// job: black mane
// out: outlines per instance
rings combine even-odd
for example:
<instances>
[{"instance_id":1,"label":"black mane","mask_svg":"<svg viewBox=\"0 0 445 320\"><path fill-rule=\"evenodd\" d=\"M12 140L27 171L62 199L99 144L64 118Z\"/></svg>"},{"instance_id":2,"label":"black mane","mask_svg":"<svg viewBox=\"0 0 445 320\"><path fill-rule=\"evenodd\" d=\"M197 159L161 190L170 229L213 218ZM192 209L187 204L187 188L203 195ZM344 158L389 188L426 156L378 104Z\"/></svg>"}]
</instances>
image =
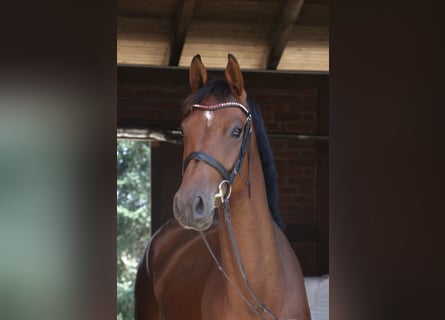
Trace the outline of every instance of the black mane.
<instances>
[{"instance_id":1,"label":"black mane","mask_svg":"<svg viewBox=\"0 0 445 320\"><path fill-rule=\"evenodd\" d=\"M252 119L256 135L257 145L260 156L265 182L268 204L273 219L280 228L284 228L284 224L278 212L278 195L277 178L274 161L267 134L262 116L252 97L248 96L247 101L249 107L252 115ZM215 95L219 100L230 101L230 97L233 99L230 88L226 80L221 78L218 78L210 81L204 86L197 90L184 101L183 110L184 115L187 115L190 111L190 105L199 103L205 98L210 95Z\"/></svg>"}]
</instances>

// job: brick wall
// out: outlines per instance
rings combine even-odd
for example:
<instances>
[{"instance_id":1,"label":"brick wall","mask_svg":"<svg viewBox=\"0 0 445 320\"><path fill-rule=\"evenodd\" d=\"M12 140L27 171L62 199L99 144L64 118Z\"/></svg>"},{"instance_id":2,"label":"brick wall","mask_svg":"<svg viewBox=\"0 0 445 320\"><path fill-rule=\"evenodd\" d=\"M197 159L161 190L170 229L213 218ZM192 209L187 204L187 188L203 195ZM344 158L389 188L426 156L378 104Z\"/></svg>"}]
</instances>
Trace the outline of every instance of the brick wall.
<instances>
[{"instance_id":1,"label":"brick wall","mask_svg":"<svg viewBox=\"0 0 445 320\"><path fill-rule=\"evenodd\" d=\"M319 227L320 222L328 224L327 212L320 212L320 208L327 208L326 202L320 206L320 201L327 202L327 195L319 193L319 183L327 183L327 177L319 177L318 172L320 148L327 148L327 144L316 140L305 140L292 138L275 137L275 134L295 135L300 134L314 135L327 134L326 122L319 120L327 115L327 76L245 73L245 83L248 91L254 98L261 110L270 139L278 175L279 197L279 206L280 212L287 226L286 233L301 262L305 276L328 273L328 263L319 261L328 261L327 234L320 234L320 230L327 232L327 226ZM123 69L118 71L118 127L146 127L154 129L176 129L181 121L181 103L190 92L188 84L188 74L186 70L151 70ZM168 200L165 204L170 211L171 205Z\"/></svg>"},{"instance_id":2,"label":"brick wall","mask_svg":"<svg viewBox=\"0 0 445 320\"><path fill-rule=\"evenodd\" d=\"M291 244L299 259L306 275L316 275L327 271L318 272L321 268L317 265L318 247L316 230L305 239L300 238L292 233L300 233L302 228L291 228L295 225L305 226L308 228L317 226L318 219L317 204L317 152L318 146L316 140L303 140L292 138L275 138L271 135L270 141L277 170L279 191L279 207L280 213L287 226L286 234L291 241ZM318 111L319 93L317 89L279 88L262 89L258 90L250 90L262 112L268 133L318 135Z\"/></svg>"},{"instance_id":3,"label":"brick wall","mask_svg":"<svg viewBox=\"0 0 445 320\"><path fill-rule=\"evenodd\" d=\"M317 153L317 146L315 140L306 140L275 138L271 136L270 141L274 157L278 176L279 192L279 202L281 214L287 223L295 223L314 222L316 203ZM317 134L317 120L318 94L317 90L311 90L270 88L259 90L254 89L250 90L262 112L268 133L295 134Z\"/></svg>"}]
</instances>

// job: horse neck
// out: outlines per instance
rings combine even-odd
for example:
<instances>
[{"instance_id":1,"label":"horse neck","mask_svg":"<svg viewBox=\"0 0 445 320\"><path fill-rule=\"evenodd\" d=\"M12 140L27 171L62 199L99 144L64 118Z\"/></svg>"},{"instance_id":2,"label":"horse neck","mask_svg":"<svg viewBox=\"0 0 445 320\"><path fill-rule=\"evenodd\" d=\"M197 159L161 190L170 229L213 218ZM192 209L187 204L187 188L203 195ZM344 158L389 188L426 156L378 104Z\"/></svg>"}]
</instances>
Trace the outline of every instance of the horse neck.
<instances>
[{"instance_id":1,"label":"horse neck","mask_svg":"<svg viewBox=\"0 0 445 320\"><path fill-rule=\"evenodd\" d=\"M239 249L239 253L252 289L259 297L269 293L278 294L271 290L271 286L279 287L282 274L281 262L279 257L275 235L275 227L268 206L265 184L259 155L254 138L252 144L250 181L251 185L251 197L249 198L247 187L238 192L233 192L230 201L230 213L236 242ZM221 224L220 237L221 255L223 266L230 278L234 280L238 287L244 292L245 287L234 252L227 227L225 223ZM243 180L247 177L247 160L243 166ZM224 211L219 209L220 221L224 221ZM234 289L228 289L228 292L234 293ZM234 300L240 301L238 295ZM241 179L238 175L237 179Z\"/></svg>"}]
</instances>

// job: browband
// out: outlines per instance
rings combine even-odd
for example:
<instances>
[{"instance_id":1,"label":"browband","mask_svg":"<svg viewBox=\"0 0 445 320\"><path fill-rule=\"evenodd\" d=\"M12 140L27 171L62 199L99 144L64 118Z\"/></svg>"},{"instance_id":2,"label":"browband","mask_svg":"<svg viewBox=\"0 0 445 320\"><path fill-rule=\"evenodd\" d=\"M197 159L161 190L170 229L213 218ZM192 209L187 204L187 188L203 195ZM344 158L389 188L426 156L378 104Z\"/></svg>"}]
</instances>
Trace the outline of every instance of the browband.
<instances>
[{"instance_id":1,"label":"browband","mask_svg":"<svg viewBox=\"0 0 445 320\"><path fill-rule=\"evenodd\" d=\"M194 108L208 110L216 110L228 107L232 107L234 106L239 108L248 116L250 116L250 113L247 107L242 104L238 102L222 102L224 103L220 103L213 105L207 106L209 105L194 104L190 107L193 109Z\"/></svg>"}]
</instances>

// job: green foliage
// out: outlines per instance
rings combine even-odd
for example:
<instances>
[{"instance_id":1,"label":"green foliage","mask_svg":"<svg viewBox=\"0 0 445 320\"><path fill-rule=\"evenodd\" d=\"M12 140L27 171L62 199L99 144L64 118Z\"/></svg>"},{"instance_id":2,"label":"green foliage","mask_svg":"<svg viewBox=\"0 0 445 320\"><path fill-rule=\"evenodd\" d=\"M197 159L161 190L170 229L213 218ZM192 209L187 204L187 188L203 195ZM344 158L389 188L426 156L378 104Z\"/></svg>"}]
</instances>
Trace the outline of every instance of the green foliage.
<instances>
[{"instance_id":1,"label":"green foliage","mask_svg":"<svg viewBox=\"0 0 445 320\"><path fill-rule=\"evenodd\" d=\"M151 210L150 191L150 147L148 141L126 140L118 140L117 147L117 302L118 306L117 315L117 320L126 320L133 319L133 292L137 266L150 237L150 214Z\"/></svg>"}]
</instances>

